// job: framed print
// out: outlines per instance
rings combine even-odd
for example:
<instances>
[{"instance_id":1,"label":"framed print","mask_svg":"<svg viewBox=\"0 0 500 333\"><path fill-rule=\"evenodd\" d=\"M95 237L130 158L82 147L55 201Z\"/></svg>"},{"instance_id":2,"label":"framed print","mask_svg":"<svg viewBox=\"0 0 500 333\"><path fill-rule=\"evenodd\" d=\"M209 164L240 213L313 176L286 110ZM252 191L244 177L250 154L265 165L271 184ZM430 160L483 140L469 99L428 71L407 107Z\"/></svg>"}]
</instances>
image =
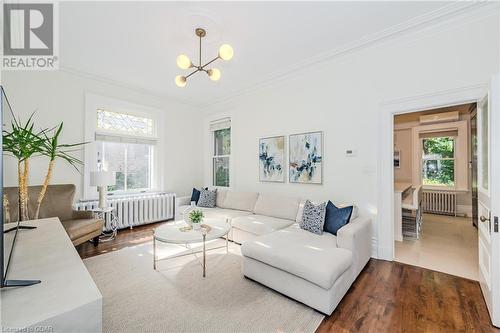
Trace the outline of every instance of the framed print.
<instances>
[{"instance_id":1,"label":"framed print","mask_svg":"<svg viewBox=\"0 0 500 333\"><path fill-rule=\"evenodd\" d=\"M259 180L262 182L285 182L285 136L277 136L273 137L263 138L259 139Z\"/></svg>"},{"instance_id":2,"label":"framed print","mask_svg":"<svg viewBox=\"0 0 500 333\"><path fill-rule=\"evenodd\" d=\"M289 136L289 181L292 183L318 184L322 184L323 178L323 132L310 132L308 133L294 134Z\"/></svg>"}]
</instances>

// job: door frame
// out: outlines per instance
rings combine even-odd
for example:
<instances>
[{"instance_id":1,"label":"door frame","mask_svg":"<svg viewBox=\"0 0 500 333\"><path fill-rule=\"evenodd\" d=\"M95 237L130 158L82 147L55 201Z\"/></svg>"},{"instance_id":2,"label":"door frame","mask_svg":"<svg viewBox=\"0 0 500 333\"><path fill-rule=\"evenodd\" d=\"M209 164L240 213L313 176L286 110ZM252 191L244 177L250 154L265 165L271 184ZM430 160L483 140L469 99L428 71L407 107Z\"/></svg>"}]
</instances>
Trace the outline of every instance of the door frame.
<instances>
[{"instance_id":1,"label":"door frame","mask_svg":"<svg viewBox=\"0 0 500 333\"><path fill-rule=\"evenodd\" d=\"M471 188L472 204L471 202L472 210L472 223L474 227L478 228L478 221L479 220L478 211L478 155L477 157L478 152L476 149L476 159L474 162L474 144L472 132L472 124L475 120L476 141L477 141L478 129L478 117L477 106L471 113L470 120L471 131L469 140L470 148L470 162L471 170L470 174L471 180ZM474 194L474 179L476 183L475 197ZM476 148L478 148L476 142Z\"/></svg>"},{"instance_id":2,"label":"door frame","mask_svg":"<svg viewBox=\"0 0 500 333\"><path fill-rule=\"evenodd\" d=\"M394 128L394 124L393 120L395 115L415 112L450 106L477 102L487 94L489 85L485 83L444 91L382 102L379 106L379 128L378 175L378 186L379 190L377 222L377 258L386 260L393 261L395 257L394 228L394 170L393 166Z\"/></svg>"}]
</instances>

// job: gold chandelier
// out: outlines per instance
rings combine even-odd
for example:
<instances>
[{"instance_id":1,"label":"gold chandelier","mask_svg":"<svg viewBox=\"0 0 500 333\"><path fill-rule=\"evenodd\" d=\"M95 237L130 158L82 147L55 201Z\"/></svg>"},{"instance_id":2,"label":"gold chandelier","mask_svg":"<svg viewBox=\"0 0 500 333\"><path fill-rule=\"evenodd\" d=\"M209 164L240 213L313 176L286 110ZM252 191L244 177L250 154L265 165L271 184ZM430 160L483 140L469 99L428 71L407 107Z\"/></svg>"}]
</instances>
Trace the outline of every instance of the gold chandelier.
<instances>
[{"instance_id":1,"label":"gold chandelier","mask_svg":"<svg viewBox=\"0 0 500 333\"><path fill-rule=\"evenodd\" d=\"M217 57L202 65L201 42L202 38L206 36L206 31L201 28L196 28L195 33L199 38L199 60L198 65L194 65L187 55L182 54L177 57L176 61L178 68L184 69L195 68L195 70L186 76L180 75L175 76L175 82L178 87L185 87L187 83L187 79L191 76L198 72L204 72L208 74L209 78L213 81L217 81L221 78L221 73L219 69L215 68L206 69L206 67L211 64L216 60L221 59L226 61L230 60L233 56L233 51L232 47L228 44L224 44L220 46L219 51Z\"/></svg>"}]
</instances>

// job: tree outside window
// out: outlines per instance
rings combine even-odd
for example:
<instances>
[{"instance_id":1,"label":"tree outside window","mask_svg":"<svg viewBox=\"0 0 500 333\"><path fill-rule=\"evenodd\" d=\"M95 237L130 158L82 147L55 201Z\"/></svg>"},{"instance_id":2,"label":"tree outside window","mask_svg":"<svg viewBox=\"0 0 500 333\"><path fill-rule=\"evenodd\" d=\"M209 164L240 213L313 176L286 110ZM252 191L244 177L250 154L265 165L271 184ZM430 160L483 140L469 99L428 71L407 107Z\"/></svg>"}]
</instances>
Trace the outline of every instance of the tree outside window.
<instances>
[{"instance_id":1,"label":"tree outside window","mask_svg":"<svg viewBox=\"0 0 500 333\"><path fill-rule=\"evenodd\" d=\"M422 139L423 145L422 168L422 185L442 186L451 187L455 185L455 137L430 137Z\"/></svg>"},{"instance_id":2,"label":"tree outside window","mask_svg":"<svg viewBox=\"0 0 500 333\"><path fill-rule=\"evenodd\" d=\"M230 160L231 140L231 128L223 128L225 129L214 130L214 145L213 168L213 185L216 186L229 187L229 164Z\"/></svg>"},{"instance_id":3,"label":"tree outside window","mask_svg":"<svg viewBox=\"0 0 500 333\"><path fill-rule=\"evenodd\" d=\"M153 145L116 142L97 141L98 163L106 167L106 169L115 171L116 175L116 184L108 187L109 192L122 191L139 190L152 189L151 181L152 173Z\"/></svg>"}]
</instances>

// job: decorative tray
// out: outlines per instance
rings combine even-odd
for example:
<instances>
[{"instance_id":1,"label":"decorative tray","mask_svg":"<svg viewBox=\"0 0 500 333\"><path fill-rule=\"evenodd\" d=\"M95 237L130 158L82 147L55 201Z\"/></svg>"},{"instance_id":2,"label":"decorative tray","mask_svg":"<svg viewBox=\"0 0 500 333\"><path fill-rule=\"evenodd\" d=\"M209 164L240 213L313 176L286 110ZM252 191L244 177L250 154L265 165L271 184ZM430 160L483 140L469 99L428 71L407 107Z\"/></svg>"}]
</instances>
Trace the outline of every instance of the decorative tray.
<instances>
[{"instance_id":1,"label":"decorative tray","mask_svg":"<svg viewBox=\"0 0 500 333\"><path fill-rule=\"evenodd\" d=\"M203 230L208 234L211 230L212 229L209 225L205 224L201 224L199 230L202 231L201 229L205 229ZM185 227L181 227L178 229L182 232L185 232L193 230L193 227L191 226L183 226Z\"/></svg>"}]
</instances>

